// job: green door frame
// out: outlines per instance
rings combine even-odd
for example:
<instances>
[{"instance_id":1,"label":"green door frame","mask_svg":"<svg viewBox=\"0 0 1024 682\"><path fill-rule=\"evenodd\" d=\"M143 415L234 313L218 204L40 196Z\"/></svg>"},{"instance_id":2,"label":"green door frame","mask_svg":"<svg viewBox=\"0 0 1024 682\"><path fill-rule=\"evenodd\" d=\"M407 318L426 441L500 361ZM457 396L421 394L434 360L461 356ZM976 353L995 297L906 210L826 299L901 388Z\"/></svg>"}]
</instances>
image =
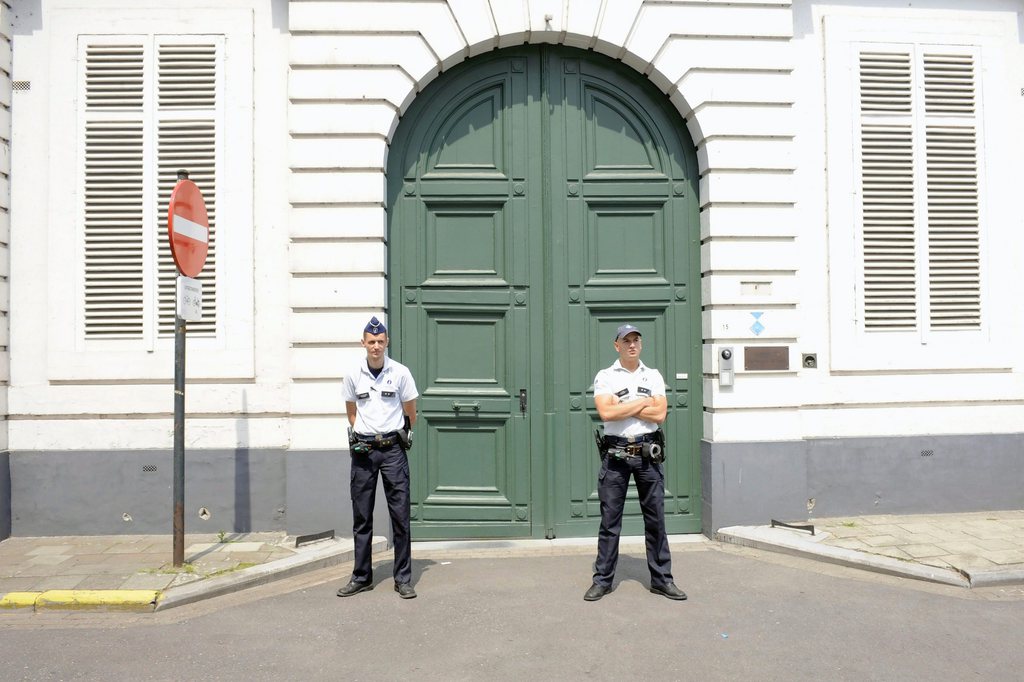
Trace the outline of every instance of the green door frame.
<instances>
[{"instance_id":1,"label":"green door frame","mask_svg":"<svg viewBox=\"0 0 1024 682\"><path fill-rule=\"evenodd\" d=\"M391 343L392 356L408 364L414 353L403 346L404 308L405 267L409 267L408 252L394 236L400 199L411 195L406 169L415 130L429 123L437 112L428 105L430 96L457 79L472 79L472 74L492 60L518 58L530 69L539 68L539 82L528 82L528 94L546 113L566 108L566 96L550 63L585 62L604 72L626 92L633 92L648 109L643 115L664 142L665 165L676 169L670 173L675 196L669 196L671 223L663 227L669 243L682 240L673 253L683 253L685 280L676 286L672 298L683 305L679 314L665 317L666 337L684 344L672 350L653 338L644 360L661 370L669 387L670 419L686 417L686 423L678 425L674 450L686 469L680 476L687 488L678 507L665 512L684 516L673 532L700 532L700 442L702 434L702 349L700 307L700 252L696 153L680 116L661 93L638 74L615 61L590 52L551 46L528 46L491 52L464 63L437 78L406 113L392 142L388 165L388 301L392 328L399 328ZM527 281L529 329L545 331L528 335L528 415L529 434L530 536L537 538L596 533L593 518L594 494L584 505L591 520L567 524L557 482L566 476L560 460L580 436L581 422L568 429L567 409L579 411L580 389L566 385L565 374L550 365L555 358L569 361L564 340L549 331L569 323L551 320L568 310L564 305L565 281L557 268L570 246L557 242L562 233L551 229L532 229L527 271L532 279L541 274L542 282ZM525 139L540 140L540 153L526 155L527 180L512 191L524 196L529 225L551 226L566 218L554 203L565 196L565 180L551 170L560 163L552 154L565 151L564 133L552 127L553 116L526 116ZM610 360L611 338L579 344L590 355ZM582 413L596 419L591 397L584 389ZM642 533L641 519L627 519L622 532ZM675 382L675 374L689 374L683 385ZM423 369L410 364L415 376ZM566 406L571 393L573 409ZM594 449L588 436L587 448Z\"/></svg>"}]
</instances>

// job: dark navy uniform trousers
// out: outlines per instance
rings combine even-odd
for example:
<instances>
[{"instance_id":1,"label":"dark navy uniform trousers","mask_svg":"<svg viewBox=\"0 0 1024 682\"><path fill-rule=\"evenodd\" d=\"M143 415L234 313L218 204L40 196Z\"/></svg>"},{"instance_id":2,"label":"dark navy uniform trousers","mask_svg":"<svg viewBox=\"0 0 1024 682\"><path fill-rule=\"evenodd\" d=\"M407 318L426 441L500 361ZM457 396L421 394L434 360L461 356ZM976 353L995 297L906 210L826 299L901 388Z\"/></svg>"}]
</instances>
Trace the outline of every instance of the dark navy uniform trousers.
<instances>
[{"instance_id":1,"label":"dark navy uniform trousers","mask_svg":"<svg viewBox=\"0 0 1024 682\"><path fill-rule=\"evenodd\" d=\"M647 561L651 577L651 585L659 587L674 581L671 572L671 559L664 519L664 474L662 466L636 456L623 459L605 456L599 475L598 490L602 517L598 541L598 553L593 580L595 584L605 587L611 587L617 565L623 512L630 476L634 476L644 519Z\"/></svg>"},{"instance_id":2,"label":"dark navy uniform trousers","mask_svg":"<svg viewBox=\"0 0 1024 682\"><path fill-rule=\"evenodd\" d=\"M394 565L394 581L400 584L411 582L410 488L409 464L406 453L396 444L382 450L374 449L363 455L353 454L351 458L351 481L350 485L354 522L354 565L352 580L358 583L372 583L372 568L371 547L373 532L373 512L377 485L378 471L382 477L392 525L395 558Z\"/></svg>"}]
</instances>

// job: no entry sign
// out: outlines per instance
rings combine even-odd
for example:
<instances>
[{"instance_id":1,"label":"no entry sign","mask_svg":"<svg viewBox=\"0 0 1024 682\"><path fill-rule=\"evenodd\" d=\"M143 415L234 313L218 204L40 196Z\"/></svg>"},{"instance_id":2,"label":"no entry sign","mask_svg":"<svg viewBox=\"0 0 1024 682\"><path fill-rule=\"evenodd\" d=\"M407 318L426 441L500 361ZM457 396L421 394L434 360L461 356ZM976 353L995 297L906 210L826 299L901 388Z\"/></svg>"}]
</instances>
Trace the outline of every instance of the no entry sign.
<instances>
[{"instance_id":1,"label":"no entry sign","mask_svg":"<svg viewBox=\"0 0 1024 682\"><path fill-rule=\"evenodd\" d=\"M205 201L197 185L192 180L180 179L171 194L168 215L168 233L172 255L180 273L188 277L196 277L202 269L207 257L209 244L209 222Z\"/></svg>"}]
</instances>

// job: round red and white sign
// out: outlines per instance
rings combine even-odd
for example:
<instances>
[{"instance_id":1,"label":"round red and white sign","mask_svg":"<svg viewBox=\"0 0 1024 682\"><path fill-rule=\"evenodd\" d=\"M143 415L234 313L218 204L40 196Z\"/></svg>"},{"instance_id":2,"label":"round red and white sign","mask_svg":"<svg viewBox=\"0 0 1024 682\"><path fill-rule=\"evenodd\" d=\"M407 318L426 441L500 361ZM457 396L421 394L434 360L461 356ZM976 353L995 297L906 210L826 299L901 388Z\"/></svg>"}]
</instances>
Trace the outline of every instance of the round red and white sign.
<instances>
[{"instance_id":1,"label":"round red and white sign","mask_svg":"<svg viewBox=\"0 0 1024 682\"><path fill-rule=\"evenodd\" d=\"M196 277L202 269L207 257L209 244L209 222L206 206L201 192L193 180L183 179L178 181L171 195L168 213L168 232L172 255L180 273L188 277Z\"/></svg>"}]
</instances>

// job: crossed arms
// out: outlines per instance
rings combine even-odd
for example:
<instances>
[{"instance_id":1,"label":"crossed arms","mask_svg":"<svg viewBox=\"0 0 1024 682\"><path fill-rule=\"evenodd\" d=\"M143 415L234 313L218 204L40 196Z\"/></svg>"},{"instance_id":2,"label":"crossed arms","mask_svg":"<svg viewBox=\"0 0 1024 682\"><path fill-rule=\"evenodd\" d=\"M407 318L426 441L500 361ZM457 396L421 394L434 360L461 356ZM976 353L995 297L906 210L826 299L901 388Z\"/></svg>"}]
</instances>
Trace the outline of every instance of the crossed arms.
<instances>
[{"instance_id":1,"label":"crossed arms","mask_svg":"<svg viewBox=\"0 0 1024 682\"><path fill-rule=\"evenodd\" d=\"M667 396L656 396L638 399L626 402L620 402L619 398L613 394L595 395L595 405L602 421L616 421L634 417L649 422L660 424L665 421L667 414Z\"/></svg>"}]
</instances>

